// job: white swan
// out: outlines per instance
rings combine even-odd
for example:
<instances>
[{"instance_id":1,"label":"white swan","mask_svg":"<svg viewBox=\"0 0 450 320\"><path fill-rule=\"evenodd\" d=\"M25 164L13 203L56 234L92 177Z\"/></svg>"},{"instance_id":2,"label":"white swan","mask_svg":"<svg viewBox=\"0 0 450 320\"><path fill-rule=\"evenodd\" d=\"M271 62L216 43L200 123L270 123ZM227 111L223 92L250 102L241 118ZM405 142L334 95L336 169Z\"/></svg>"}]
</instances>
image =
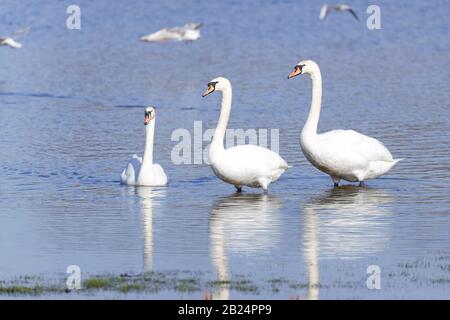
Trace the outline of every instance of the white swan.
<instances>
[{"instance_id":1,"label":"white swan","mask_svg":"<svg viewBox=\"0 0 450 320\"><path fill-rule=\"evenodd\" d=\"M203 97L215 91L222 91L222 101L220 115L211 145L209 151L209 159L213 170L217 177L226 182L234 185L239 193L241 190L242 186L255 187L255 188L262 187L266 193L269 185L280 177L288 167L287 163L277 154L270 150L256 145L241 145L225 149L223 143L225 133L230 115L232 98L232 90L231 85L228 79L222 77L218 77L209 82L207 90L203 93Z\"/></svg>"},{"instance_id":2,"label":"white swan","mask_svg":"<svg viewBox=\"0 0 450 320\"><path fill-rule=\"evenodd\" d=\"M351 182L358 182L362 185L365 180L376 178L388 172L400 159L394 159L388 149L379 141L373 138L359 133L353 130L334 130L321 134L317 134L317 128L320 116L322 92L322 82L320 70L318 66L314 61L308 60L304 60L299 62L291 73L288 78L294 77L300 74L309 74L312 81L312 101L308 118L302 130L300 142L302 150L305 156L315 167L331 176L335 186L338 186L340 178Z\"/></svg>"},{"instance_id":3,"label":"white swan","mask_svg":"<svg viewBox=\"0 0 450 320\"><path fill-rule=\"evenodd\" d=\"M201 26L202 28L202 23L188 23L183 26L171 28L164 28L158 31L153 33L146 36L141 37L141 40L147 42L153 42L176 41L193 41L198 39L201 37L200 30Z\"/></svg>"},{"instance_id":4,"label":"white swan","mask_svg":"<svg viewBox=\"0 0 450 320\"><path fill-rule=\"evenodd\" d=\"M143 158L134 155L127 165L127 166L123 171L121 175L121 184L140 186L163 186L167 185L168 181L167 177L162 167L158 164L153 164L153 145L154 139L155 117L155 109L152 107L147 107L145 111L145 117L144 122L146 129L146 140L144 154Z\"/></svg>"}]
</instances>

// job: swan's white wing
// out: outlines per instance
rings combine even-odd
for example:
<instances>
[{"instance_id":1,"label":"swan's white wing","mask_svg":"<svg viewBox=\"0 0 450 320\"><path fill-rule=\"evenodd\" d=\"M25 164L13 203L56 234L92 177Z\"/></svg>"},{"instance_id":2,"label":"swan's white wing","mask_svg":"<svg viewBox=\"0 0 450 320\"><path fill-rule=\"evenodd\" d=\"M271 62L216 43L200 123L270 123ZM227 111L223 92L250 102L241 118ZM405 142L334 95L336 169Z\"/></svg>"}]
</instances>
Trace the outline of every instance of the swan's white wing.
<instances>
[{"instance_id":1,"label":"swan's white wing","mask_svg":"<svg viewBox=\"0 0 450 320\"><path fill-rule=\"evenodd\" d=\"M213 169L218 176L228 182L237 185L255 185L258 179L262 177L266 178L273 182L278 179L281 175L288 167L287 163L277 154L270 150L265 148L253 145L241 145L227 149L213 165Z\"/></svg>"},{"instance_id":2,"label":"swan's white wing","mask_svg":"<svg viewBox=\"0 0 450 320\"><path fill-rule=\"evenodd\" d=\"M163 168L158 164L153 164L153 168L152 169L153 173L154 185L157 186L163 186L167 185L168 181L167 175L165 173Z\"/></svg>"},{"instance_id":3,"label":"swan's white wing","mask_svg":"<svg viewBox=\"0 0 450 320\"><path fill-rule=\"evenodd\" d=\"M281 158L278 154L266 148L254 145L241 145L226 149L226 154L234 159L233 160L248 164L262 164L268 168L273 169L287 169L288 166L285 160Z\"/></svg>"},{"instance_id":4,"label":"swan's white wing","mask_svg":"<svg viewBox=\"0 0 450 320\"><path fill-rule=\"evenodd\" d=\"M137 156L138 155L133 155L132 159L129 161L126 167L123 171L121 175L121 182L122 184L131 185L136 185L136 184L141 166L142 162L142 158Z\"/></svg>"},{"instance_id":5,"label":"swan's white wing","mask_svg":"<svg viewBox=\"0 0 450 320\"><path fill-rule=\"evenodd\" d=\"M314 139L302 139L301 144L304 155L315 167L333 177L338 177L343 178L349 181L361 181L364 179L376 177L388 171L395 163L389 151L382 143L375 139L364 135L352 130L334 130L319 135Z\"/></svg>"},{"instance_id":6,"label":"swan's white wing","mask_svg":"<svg viewBox=\"0 0 450 320\"><path fill-rule=\"evenodd\" d=\"M323 146L323 152L333 154L337 157L344 159L357 157L369 161L386 161L390 162L393 161L392 155L386 147L378 140L352 130L334 130L319 135L320 142Z\"/></svg>"}]
</instances>

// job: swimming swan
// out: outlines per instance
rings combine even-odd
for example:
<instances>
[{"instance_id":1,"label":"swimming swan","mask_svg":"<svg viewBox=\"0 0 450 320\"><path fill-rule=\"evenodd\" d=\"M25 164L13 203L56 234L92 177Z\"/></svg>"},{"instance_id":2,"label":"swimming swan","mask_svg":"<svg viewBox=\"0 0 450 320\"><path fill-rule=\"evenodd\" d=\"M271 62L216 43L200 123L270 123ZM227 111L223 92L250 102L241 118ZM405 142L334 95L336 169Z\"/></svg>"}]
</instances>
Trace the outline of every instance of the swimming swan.
<instances>
[{"instance_id":1,"label":"swimming swan","mask_svg":"<svg viewBox=\"0 0 450 320\"><path fill-rule=\"evenodd\" d=\"M225 149L223 142L231 110L232 94L232 88L228 79L222 77L218 77L209 82L206 90L202 96L204 97L215 91L222 91L222 101L220 115L210 147L209 152L209 159L213 170L217 177L226 182L235 186L239 193L243 185L256 188L261 187L267 193L268 186L279 178L288 167L287 163L277 154L270 150L256 145L241 145Z\"/></svg>"},{"instance_id":2,"label":"swimming swan","mask_svg":"<svg viewBox=\"0 0 450 320\"><path fill-rule=\"evenodd\" d=\"M123 171L121 175L121 182L122 184L138 186L163 186L167 185L168 181L167 177L162 167L158 164L153 164L153 145L154 139L155 117L155 109L152 107L147 107L145 111L145 117L144 122L146 130L146 140L144 154L143 158L134 155L127 165L127 166Z\"/></svg>"},{"instance_id":3,"label":"swimming swan","mask_svg":"<svg viewBox=\"0 0 450 320\"><path fill-rule=\"evenodd\" d=\"M322 92L322 82L320 70L318 66L314 61L308 60L303 60L298 63L287 78L292 78L300 74L308 74L312 81L312 101L310 111L306 122L301 133L300 145L305 156L315 167L331 176L335 186L338 186L340 180L343 179L352 182L359 182L363 186L363 181L376 178L388 172L400 159L394 159L388 149L379 141L373 138L359 133L353 130L334 130L321 134L317 134L317 128L320 116Z\"/></svg>"}]
</instances>

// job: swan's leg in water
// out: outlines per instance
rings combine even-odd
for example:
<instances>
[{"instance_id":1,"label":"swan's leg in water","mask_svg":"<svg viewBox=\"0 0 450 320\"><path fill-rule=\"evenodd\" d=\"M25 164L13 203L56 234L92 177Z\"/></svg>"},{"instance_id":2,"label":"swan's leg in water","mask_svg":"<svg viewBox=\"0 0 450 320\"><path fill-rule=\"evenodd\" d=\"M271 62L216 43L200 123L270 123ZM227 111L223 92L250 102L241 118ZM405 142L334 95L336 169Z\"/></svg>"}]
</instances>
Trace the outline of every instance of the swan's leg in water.
<instances>
[{"instance_id":1,"label":"swan's leg in water","mask_svg":"<svg viewBox=\"0 0 450 320\"><path fill-rule=\"evenodd\" d=\"M268 192L268 187L270 183L267 178L263 177L259 177L261 178L258 178L258 182L263 189L264 190L264 194L267 194Z\"/></svg>"},{"instance_id":2,"label":"swan's leg in water","mask_svg":"<svg viewBox=\"0 0 450 320\"><path fill-rule=\"evenodd\" d=\"M242 191L242 186L239 186L235 185L236 191L237 193L241 193Z\"/></svg>"},{"instance_id":3,"label":"swan's leg in water","mask_svg":"<svg viewBox=\"0 0 450 320\"><path fill-rule=\"evenodd\" d=\"M335 176L330 176L334 184L334 187L338 187L339 186L340 178L334 177Z\"/></svg>"}]
</instances>

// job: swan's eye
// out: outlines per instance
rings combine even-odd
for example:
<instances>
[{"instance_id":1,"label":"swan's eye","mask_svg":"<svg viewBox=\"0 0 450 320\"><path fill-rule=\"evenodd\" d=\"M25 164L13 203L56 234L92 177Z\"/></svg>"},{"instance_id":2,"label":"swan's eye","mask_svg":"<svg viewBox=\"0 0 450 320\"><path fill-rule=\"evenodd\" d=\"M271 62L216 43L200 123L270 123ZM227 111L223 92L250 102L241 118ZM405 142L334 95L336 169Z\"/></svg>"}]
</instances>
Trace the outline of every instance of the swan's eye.
<instances>
[{"instance_id":1,"label":"swan's eye","mask_svg":"<svg viewBox=\"0 0 450 320\"><path fill-rule=\"evenodd\" d=\"M215 87L218 82L216 81L217 82L212 82L208 83L208 88L215 88Z\"/></svg>"}]
</instances>

